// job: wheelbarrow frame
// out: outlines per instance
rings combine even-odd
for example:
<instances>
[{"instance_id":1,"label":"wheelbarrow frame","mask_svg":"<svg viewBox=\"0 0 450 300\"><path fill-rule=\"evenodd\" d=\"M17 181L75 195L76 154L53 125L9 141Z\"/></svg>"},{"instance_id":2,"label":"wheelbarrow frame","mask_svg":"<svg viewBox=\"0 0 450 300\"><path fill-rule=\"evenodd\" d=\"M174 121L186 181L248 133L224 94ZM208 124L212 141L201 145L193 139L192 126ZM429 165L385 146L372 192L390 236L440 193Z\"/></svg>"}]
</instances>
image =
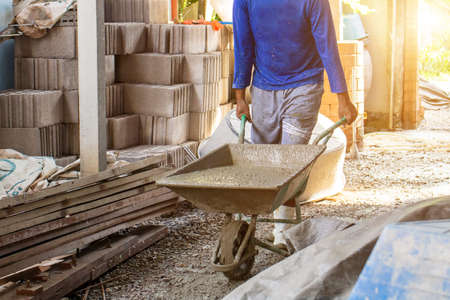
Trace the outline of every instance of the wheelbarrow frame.
<instances>
[{"instance_id":1,"label":"wheelbarrow frame","mask_svg":"<svg viewBox=\"0 0 450 300\"><path fill-rule=\"evenodd\" d=\"M307 174L301 182L296 191L294 199L295 203L296 219L290 219L258 218L258 215L252 215L251 219L245 218L249 225L243 241L239 247L235 257L233 263L224 265L218 263L219 259L218 257L220 248L220 239L217 243L211 261L212 268L216 271L226 273L234 270L253 256L256 255L257 251L252 249L244 257L243 255L251 240L253 241L255 246L258 246L278 254L285 257L289 257L290 253L258 239L254 236L257 222L279 223L290 224L298 224L302 222L301 213L301 204L298 198L305 190L309 177L310 172L314 164L315 159L307 168L301 171ZM322 144L326 145L336 129L347 122L346 118L342 118L342 119L329 128L324 131L313 141L312 145L317 145L322 142ZM239 143L243 145L245 137L245 129L246 117L244 114L241 121L241 128L239 138ZM225 227L233 221L233 214L227 213ZM243 216L239 213L238 218L239 220L243 219Z\"/></svg>"}]
</instances>

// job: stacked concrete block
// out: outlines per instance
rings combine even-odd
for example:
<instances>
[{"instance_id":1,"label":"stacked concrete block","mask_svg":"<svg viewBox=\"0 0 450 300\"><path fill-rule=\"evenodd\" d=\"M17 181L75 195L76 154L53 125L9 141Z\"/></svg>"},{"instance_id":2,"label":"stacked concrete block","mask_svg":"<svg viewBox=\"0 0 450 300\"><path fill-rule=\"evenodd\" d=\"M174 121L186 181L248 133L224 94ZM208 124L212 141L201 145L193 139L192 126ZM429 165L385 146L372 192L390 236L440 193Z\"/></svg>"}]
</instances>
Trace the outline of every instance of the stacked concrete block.
<instances>
[{"instance_id":1,"label":"stacked concrete block","mask_svg":"<svg viewBox=\"0 0 450 300\"><path fill-rule=\"evenodd\" d=\"M39 128L0 128L0 149L14 149L24 154L35 156L62 156L62 142L61 138L62 124Z\"/></svg>"},{"instance_id":2,"label":"stacked concrete block","mask_svg":"<svg viewBox=\"0 0 450 300\"><path fill-rule=\"evenodd\" d=\"M123 84L124 91L125 107L125 113L159 116L170 118L189 112L189 103L192 91L192 86L189 84L183 84L167 86L159 85L137 84Z\"/></svg>"},{"instance_id":3,"label":"stacked concrete block","mask_svg":"<svg viewBox=\"0 0 450 300\"><path fill-rule=\"evenodd\" d=\"M138 115L123 115L109 118L108 119L108 149L118 150L128 148L134 146L139 145L140 141L140 119Z\"/></svg>"},{"instance_id":4,"label":"stacked concrete block","mask_svg":"<svg viewBox=\"0 0 450 300\"><path fill-rule=\"evenodd\" d=\"M364 125L364 66L363 43L358 41L345 41L343 42L338 42L339 51L341 60L343 66L348 88L351 99L357 108L358 112L358 120L355 125L356 127L356 141L359 147L363 147ZM335 122L339 120L339 105L337 95L332 93L329 83L327 74L325 72L324 88L325 92L322 101L320 112ZM349 149L353 143L353 126L344 126L344 132L347 137L348 145Z\"/></svg>"},{"instance_id":5,"label":"stacked concrete block","mask_svg":"<svg viewBox=\"0 0 450 300\"><path fill-rule=\"evenodd\" d=\"M63 130L64 130L62 138L63 140L63 154L66 155L79 155L80 153L80 142L79 140L80 138L79 123L64 123L63 126Z\"/></svg>"},{"instance_id":6,"label":"stacked concrete block","mask_svg":"<svg viewBox=\"0 0 450 300\"><path fill-rule=\"evenodd\" d=\"M30 57L53 58L62 58L69 59L77 57L77 33L76 26L62 26L60 27L56 26L49 31L47 35L39 39L34 39L24 36L20 37L15 40L15 57Z\"/></svg>"},{"instance_id":7,"label":"stacked concrete block","mask_svg":"<svg viewBox=\"0 0 450 300\"><path fill-rule=\"evenodd\" d=\"M105 87L106 109L106 117L112 117L124 114L124 108L123 85L115 84ZM78 90L73 90L69 91L64 91L64 116L63 123L79 123L79 95Z\"/></svg>"},{"instance_id":8,"label":"stacked concrete block","mask_svg":"<svg viewBox=\"0 0 450 300\"><path fill-rule=\"evenodd\" d=\"M200 54L206 52L206 25L185 25L181 28L183 28L183 53L188 54Z\"/></svg>"},{"instance_id":9,"label":"stacked concrete block","mask_svg":"<svg viewBox=\"0 0 450 300\"><path fill-rule=\"evenodd\" d=\"M4 92L0 92L0 128L39 128L57 124L62 122L63 118L63 108L62 93L59 91L46 91L24 90L12 90Z\"/></svg>"},{"instance_id":10,"label":"stacked concrete block","mask_svg":"<svg viewBox=\"0 0 450 300\"><path fill-rule=\"evenodd\" d=\"M137 53L141 53L146 51L147 39L147 29L145 23L105 23L105 50L106 54L115 55L123 55Z\"/></svg>"},{"instance_id":11,"label":"stacked concrete block","mask_svg":"<svg viewBox=\"0 0 450 300\"><path fill-rule=\"evenodd\" d=\"M153 138L152 143L155 145L174 145L182 143L188 140L189 134L189 126L190 114L186 113L172 118L160 117L153 117Z\"/></svg>"},{"instance_id":12,"label":"stacked concrete block","mask_svg":"<svg viewBox=\"0 0 450 300\"><path fill-rule=\"evenodd\" d=\"M219 82L221 77L221 57L220 53L209 53L205 54L195 54L185 55L184 59L183 72L183 81L186 82L198 84Z\"/></svg>"},{"instance_id":13,"label":"stacked concrete block","mask_svg":"<svg viewBox=\"0 0 450 300\"><path fill-rule=\"evenodd\" d=\"M206 29L206 51L208 52L212 52L221 51L229 49L229 39L228 28L226 27L218 31L214 30L212 26L207 26Z\"/></svg>"},{"instance_id":14,"label":"stacked concrete block","mask_svg":"<svg viewBox=\"0 0 450 300\"><path fill-rule=\"evenodd\" d=\"M220 120L220 113L218 109L216 110L200 113L190 112L189 137L190 140L199 141L208 138L213 133L217 126Z\"/></svg>"},{"instance_id":15,"label":"stacked concrete block","mask_svg":"<svg viewBox=\"0 0 450 300\"><path fill-rule=\"evenodd\" d=\"M16 89L56 90L72 90L78 88L78 61L74 59L46 58L41 58L37 57L33 58L29 58L15 57L15 85ZM105 77L107 85L114 83L115 79L115 61L114 56L105 56Z\"/></svg>"},{"instance_id":16,"label":"stacked concrete block","mask_svg":"<svg viewBox=\"0 0 450 300\"><path fill-rule=\"evenodd\" d=\"M117 81L129 83L140 83L166 85L170 85L182 83L183 55L171 55L148 53L144 53L142 54L122 55L118 57L117 74L116 72Z\"/></svg>"},{"instance_id":17,"label":"stacked concrete block","mask_svg":"<svg viewBox=\"0 0 450 300\"><path fill-rule=\"evenodd\" d=\"M187 142L180 145L144 145L133 147L123 150L119 151L118 156L118 160L124 160L129 162L133 162L154 157L155 155L159 155L163 154L166 156L166 160L164 161L163 166L167 167L168 166L179 168L192 161L186 149L195 155L197 155L199 143L197 142Z\"/></svg>"},{"instance_id":18,"label":"stacked concrete block","mask_svg":"<svg viewBox=\"0 0 450 300\"><path fill-rule=\"evenodd\" d=\"M145 145L152 145L153 143L153 131L154 117L152 116L144 115L140 115L140 144Z\"/></svg>"},{"instance_id":19,"label":"stacked concrete block","mask_svg":"<svg viewBox=\"0 0 450 300\"><path fill-rule=\"evenodd\" d=\"M147 26L147 51L152 53L173 54L181 54L183 51L183 26L175 24L151 24Z\"/></svg>"},{"instance_id":20,"label":"stacked concrete block","mask_svg":"<svg viewBox=\"0 0 450 300\"><path fill-rule=\"evenodd\" d=\"M169 0L105 0L105 22L137 22L163 24L168 23L169 19Z\"/></svg>"},{"instance_id":21,"label":"stacked concrete block","mask_svg":"<svg viewBox=\"0 0 450 300\"><path fill-rule=\"evenodd\" d=\"M192 97L190 103L190 112L204 112L214 110L219 106L220 100L220 82L215 83L195 84L194 83Z\"/></svg>"}]
</instances>

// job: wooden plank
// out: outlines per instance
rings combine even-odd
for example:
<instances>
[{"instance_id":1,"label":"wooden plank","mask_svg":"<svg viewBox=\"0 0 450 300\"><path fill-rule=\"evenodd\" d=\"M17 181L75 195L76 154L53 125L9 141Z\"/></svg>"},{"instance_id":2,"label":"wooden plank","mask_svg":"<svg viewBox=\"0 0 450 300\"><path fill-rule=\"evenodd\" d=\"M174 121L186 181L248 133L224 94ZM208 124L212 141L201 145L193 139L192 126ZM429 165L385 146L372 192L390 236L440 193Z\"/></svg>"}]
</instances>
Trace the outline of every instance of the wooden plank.
<instances>
[{"instance_id":1,"label":"wooden plank","mask_svg":"<svg viewBox=\"0 0 450 300\"><path fill-rule=\"evenodd\" d=\"M56 203L85 196L110 189L114 187L122 186L128 183L136 181L143 178L151 177L157 180L160 176L164 176L170 169L158 168L128 176L115 179L71 192L59 194L54 196L49 197L30 203L17 206L7 209L0 210L0 224L2 224L2 218L8 217L9 220L13 220L12 216L14 216L34 210L45 206L49 206Z\"/></svg>"},{"instance_id":2,"label":"wooden plank","mask_svg":"<svg viewBox=\"0 0 450 300\"><path fill-rule=\"evenodd\" d=\"M135 205L126 207L107 214L72 225L61 229L48 232L40 235L34 236L31 238L14 243L1 248L0 249L0 257L19 251L24 249L59 237L65 235L90 227L133 212L140 209L153 205L152 202L159 203L158 201L153 200L151 201L139 202L139 205ZM149 194L142 194L134 197L143 197L147 198Z\"/></svg>"},{"instance_id":3,"label":"wooden plank","mask_svg":"<svg viewBox=\"0 0 450 300\"><path fill-rule=\"evenodd\" d=\"M161 154L150 158L127 165L112 169L109 169L103 172L91 176L80 178L80 179L65 183L55 187L46 189L35 193L28 193L14 197L3 198L0 202L0 209L19 205L39 200L48 197L78 189L109 179L133 172L159 163L163 161L165 155Z\"/></svg>"},{"instance_id":4,"label":"wooden plank","mask_svg":"<svg viewBox=\"0 0 450 300\"><path fill-rule=\"evenodd\" d=\"M0 237L0 247L3 247L9 244L33 237L34 236L48 232L61 229L77 223L97 217L111 212L147 199L148 196L152 197L156 197L164 194L170 192L168 189L156 189L156 185L152 184L137 189L116 195L112 197L103 199L105 202L110 199L117 200L118 197L125 200L114 202L110 204L86 211L84 209L80 209L81 213L71 215L67 217L56 219L33 227L25 226L26 229L8 234ZM154 200L147 204L158 203L158 200ZM132 197L138 195L138 197Z\"/></svg>"},{"instance_id":5,"label":"wooden plank","mask_svg":"<svg viewBox=\"0 0 450 300\"><path fill-rule=\"evenodd\" d=\"M74 268L61 272L50 272L50 277L48 281L43 284L43 291L35 298L36 300L59 299L67 295L71 292L84 284L97 278L105 272L147 248L167 236L168 232L167 227L157 226L149 226L125 236L115 237L112 238L110 247L106 247L105 243L99 245L91 246L84 251L82 251L77 259L77 264ZM10 294L12 299L17 299L12 291L4 296L6 300ZM19 297L18 300L23 300Z\"/></svg>"},{"instance_id":6,"label":"wooden plank","mask_svg":"<svg viewBox=\"0 0 450 300\"><path fill-rule=\"evenodd\" d=\"M10 232L18 231L19 229L33 226L51 220L51 218L57 218L66 216L66 215L71 214L68 209L71 207L85 203L99 203L94 201L96 200L104 198L137 188L138 187L152 183L157 179L167 173L156 170L152 172L153 176L146 176L142 179L131 182L127 184L112 186L105 190L87 195L83 197L74 198L54 203L55 200L48 201L44 199L37 204L42 207L25 213L2 219L0 219L0 235ZM11 228L17 230L11 231ZM160 174L155 176L155 173ZM79 206L82 207L89 207L87 206ZM21 223L17 225L13 224Z\"/></svg>"},{"instance_id":7,"label":"wooden plank","mask_svg":"<svg viewBox=\"0 0 450 300\"><path fill-rule=\"evenodd\" d=\"M38 263L42 261L68 252L78 248L84 248L92 242L101 239L119 231L142 223L150 218L155 217L172 212L176 208L177 198L176 194L171 193L161 196L168 200L167 202L144 209L117 219L111 220L102 224L75 233L52 241L0 259L0 276L2 277L31 265Z\"/></svg>"}]
</instances>

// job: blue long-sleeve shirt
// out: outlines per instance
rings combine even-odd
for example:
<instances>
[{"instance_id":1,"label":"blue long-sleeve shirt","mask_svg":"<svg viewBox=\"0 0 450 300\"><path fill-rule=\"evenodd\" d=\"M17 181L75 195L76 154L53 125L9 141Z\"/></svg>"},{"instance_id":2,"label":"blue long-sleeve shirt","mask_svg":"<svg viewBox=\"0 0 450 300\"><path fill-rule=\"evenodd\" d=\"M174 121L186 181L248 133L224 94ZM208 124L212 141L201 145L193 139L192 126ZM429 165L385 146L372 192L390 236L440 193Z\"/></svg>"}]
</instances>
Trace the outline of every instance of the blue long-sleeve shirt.
<instances>
[{"instance_id":1,"label":"blue long-sleeve shirt","mask_svg":"<svg viewBox=\"0 0 450 300\"><path fill-rule=\"evenodd\" d=\"M253 85L264 90L279 90L293 88L312 83L318 83L323 81L324 68L326 69L330 83L332 92L336 93L347 92L347 87L344 72L340 60L337 45L336 36L330 6L328 0L234 0L233 15L233 25L235 45L235 70L233 88L240 89L250 86L251 74L254 65Z\"/></svg>"}]
</instances>

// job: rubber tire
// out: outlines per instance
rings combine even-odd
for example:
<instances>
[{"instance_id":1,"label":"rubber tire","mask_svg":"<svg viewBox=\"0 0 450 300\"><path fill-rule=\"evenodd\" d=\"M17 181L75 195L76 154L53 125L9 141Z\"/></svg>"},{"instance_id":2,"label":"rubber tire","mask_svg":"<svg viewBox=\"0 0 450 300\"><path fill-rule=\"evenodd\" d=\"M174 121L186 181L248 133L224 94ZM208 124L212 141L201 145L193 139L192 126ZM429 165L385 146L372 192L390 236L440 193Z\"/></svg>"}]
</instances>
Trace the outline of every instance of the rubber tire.
<instances>
[{"instance_id":1,"label":"rubber tire","mask_svg":"<svg viewBox=\"0 0 450 300\"><path fill-rule=\"evenodd\" d=\"M250 273L255 261L255 245L251 238L245 250L244 249L243 257L247 256L249 252L254 254L250 257L237 268L231 271L223 272L223 273L229 280L236 281L242 280L247 278ZM239 237L240 240L244 239L245 232L247 231L249 224L243 221L244 230L240 231L243 233ZM241 240L239 242L233 245L234 249L233 250L233 254L236 255L239 248L241 244ZM226 245L229 246L231 245Z\"/></svg>"}]
</instances>

